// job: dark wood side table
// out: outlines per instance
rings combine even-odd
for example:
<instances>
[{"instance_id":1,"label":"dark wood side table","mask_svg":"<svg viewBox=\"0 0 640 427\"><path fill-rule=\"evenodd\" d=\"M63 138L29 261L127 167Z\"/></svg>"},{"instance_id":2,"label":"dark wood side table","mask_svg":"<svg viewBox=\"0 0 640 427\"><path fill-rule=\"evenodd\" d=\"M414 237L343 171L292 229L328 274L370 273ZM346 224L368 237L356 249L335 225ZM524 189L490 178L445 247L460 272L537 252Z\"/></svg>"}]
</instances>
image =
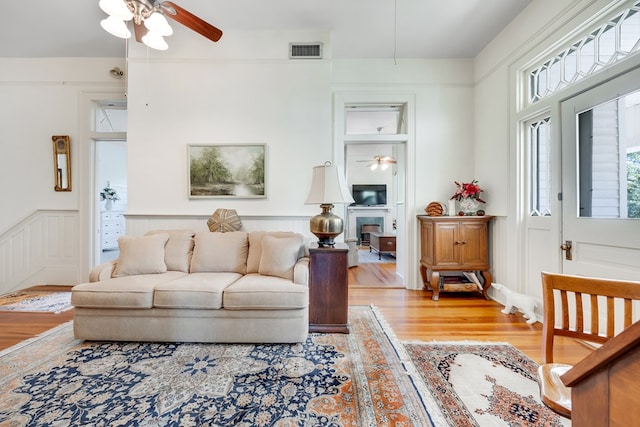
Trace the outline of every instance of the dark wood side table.
<instances>
[{"instance_id":1,"label":"dark wood side table","mask_svg":"<svg viewBox=\"0 0 640 427\"><path fill-rule=\"evenodd\" d=\"M336 243L335 248L325 248L313 247L309 249L310 254L309 271L309 332L340 333L349 333L348 324L348 246Z\"/></svg>"},{"instance_id":2,"label":"dark wood side table","mask_svg":"<svg viewBox=\"0 0 640 427\"><path fill-rule=\"evenodd\" d=\"M370 235L370 252L373 250L379 253L379 261L382 254L390 254L395 256L396 252L396 235L387 234L372 232Z\"/></svg>"}]
</instances>

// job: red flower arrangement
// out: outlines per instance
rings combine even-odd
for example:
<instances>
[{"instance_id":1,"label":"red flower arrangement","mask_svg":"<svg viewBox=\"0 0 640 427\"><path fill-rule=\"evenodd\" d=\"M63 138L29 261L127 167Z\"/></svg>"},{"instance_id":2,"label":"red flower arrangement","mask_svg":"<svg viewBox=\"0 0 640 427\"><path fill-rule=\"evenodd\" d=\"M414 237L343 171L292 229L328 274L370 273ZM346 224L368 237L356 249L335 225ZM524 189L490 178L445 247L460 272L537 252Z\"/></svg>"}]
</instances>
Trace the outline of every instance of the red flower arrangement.
<instances>
[{"instance_id":1,"label":"red flower arrangement","mask_svg":"<svg viewBox=\"0 0 640 427\"><path fill-rule=\"evenodd\" d=\"M487 203L479 195L484 191L478 186L478 181L474 179L471 183L461 183L454 181L457 187L456 191L450 200L457 200L459 201L465 199L472 198L476 200L481 203Z\"/></svg>"}]
</instances>

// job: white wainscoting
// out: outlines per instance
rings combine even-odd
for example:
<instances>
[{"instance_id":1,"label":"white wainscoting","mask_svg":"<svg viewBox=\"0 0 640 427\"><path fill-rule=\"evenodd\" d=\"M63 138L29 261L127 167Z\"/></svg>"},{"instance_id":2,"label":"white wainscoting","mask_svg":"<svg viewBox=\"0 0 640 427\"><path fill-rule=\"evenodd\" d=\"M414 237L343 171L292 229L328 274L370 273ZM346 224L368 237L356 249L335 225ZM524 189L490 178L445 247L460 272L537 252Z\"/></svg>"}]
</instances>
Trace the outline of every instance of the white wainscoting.
<instances>
[{"instance_id":1,"label":"white wainscoting","mask_svg":"<svg viewBox=\"0 0 640 427\"><path fill-rule=\"evenodd\" d=\"M35 285L48 284L77 284L79 272L79 215L77 211L57 211L47 210L34 213L0 236L0 294ZM206 222L210 215L173 215L125 214L127 234L133 236L142 235L151 230L164 229L188 229L196 231L207 230ZM241 217L244 230L293 231L303 235L311 242L317 239L309 231L309 216L270 216L246 215ZM508 276L506 251L507 231L507 222L505 217L496 217L492 223L491 256L494 281L499 282ZM408 268L418 270L418 259L408 261ZM344 234L337 237L337 241L343 241Z\"/></svg>"},{"instance_id":2,"label":"white wainscoting","mask_svg":"<svg viewBox=\"0 0 640 427\"><path fill-rule=\"evenodd\" d=\"M79 216L77 211L44 210L35 212L0 236L0 294L36 285L53 284L64 284L71 285L76 283L79 264L78 250L79 240Z\"/></svg>"},{"instance_id":3,"label":"white wainscoting","mask_svg":"<svg viewBox=\"0 0 640 427\"><path fill-rule=\"evenodd\" d=\"M508 277L507 262L507 221L506 217L495 217L490 227L491 239L491 245L490 252L492 272L494 282L501 283Z\"/></svg>"},{"instance_id":4,"label":"white wainscoting","mask_svg":"<svg viewBox=\"0 0 640 427\"><path fill-rule=\"evenodd\" d=\"M147 231L156 230L185 229L196 231L194 232L208 230L207 223L210 215L137 214L125 213L127 235L134 236L144 235ZM314 235L310 233L309 226L310 216L273 216L241 215L240 218L242 222L242 230L248 232L261 230L268 231L291 231L299 233L309 239L317 239Z\"/></svg>"}]
</instances>

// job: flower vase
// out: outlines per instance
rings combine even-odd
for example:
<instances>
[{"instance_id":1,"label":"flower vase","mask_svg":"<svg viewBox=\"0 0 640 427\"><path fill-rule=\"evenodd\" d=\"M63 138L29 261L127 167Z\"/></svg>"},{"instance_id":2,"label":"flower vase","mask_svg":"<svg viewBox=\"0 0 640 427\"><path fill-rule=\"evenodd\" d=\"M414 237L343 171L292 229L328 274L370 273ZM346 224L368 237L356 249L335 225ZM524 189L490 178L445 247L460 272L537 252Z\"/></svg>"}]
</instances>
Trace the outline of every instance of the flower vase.
<instances>
[{"instance_id":1,"label":"flower vase","mask_svg":"<svg viewBox=\"0 0 640 427\"><path fill-rule=\"evenodd\" d=\"M459 201L459 208L462 213L466 216L470 216L475 215L479 209L480 202L473 198L464 198Z\"/></svg>"},{"instance_id":2,"label":"flower vase","mask_svg":"<svg viewBox=\"0 0 640 427\"><path fill-rule=\"evenodd\" d=\"M105 205L105 209L107 210L111 210L113 206L113 200L111 199L107 199Z\"/></svg>"}]
</instances>

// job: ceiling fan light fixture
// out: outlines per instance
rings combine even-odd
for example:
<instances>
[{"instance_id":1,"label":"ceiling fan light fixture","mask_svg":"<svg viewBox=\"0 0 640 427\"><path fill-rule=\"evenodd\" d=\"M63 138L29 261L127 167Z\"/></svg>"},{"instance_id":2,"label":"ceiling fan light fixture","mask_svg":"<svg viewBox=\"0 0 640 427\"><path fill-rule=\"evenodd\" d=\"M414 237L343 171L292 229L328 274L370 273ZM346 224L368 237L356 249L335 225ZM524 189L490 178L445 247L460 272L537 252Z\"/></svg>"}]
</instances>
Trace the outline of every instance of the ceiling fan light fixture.
<instances>
[{"instance_id":1,"label":"ceiling fan light fixture","mask_svg":"<svg viewBox=\"0 0 640 427\"><path fill-rule=\"evenodd\" d=\"M142 37L142 42L149 47L158 50L168 50L168 45L161 34L150 30L146 35Z\"/></svg>"},{"instance_id":2,"label":"ceiling fan light fixture","mask_svg":"<svg viewBox=\"0 0 640 427\"><path fill-rule=\"evenodd\" d=\"M153 31L163 36L169 36L173 34L173 31L167 20L163 14L157 12L153 12L143 23L148 30Z\"/></svg>"},{"instance_id":3,"label":"ceiling fan light fixture","mask_svg":"<svg viewBox=\"0 0 640 427\"><path fill-rule=\"evenodd\" d=\"M384 163L382 164L381 165L381 170L384 171L388 169L389 165L388 163Z\"/></svg>"},{"instance_id":4,"label":"ceiling fan light fixture","mask_svg":"<svg viewBox=\"0 0 640 427\"><path fill-rule=\"evenodd\" d=\"M101 21L101 26L104 30L113 35L117 37L126 39L131 37L131 33L127 27L124 21L113 15L106 18Z\"/></svg>"},{"instance_id":5,"label":"ceiling fan light fixture","mask_svg":"<svg viewBox=\"0 0 640 427\"><path fill-rule=\"evenodd\" d=\"M378 163L372 163L374 164L370 165L370 169L373 171L375 171L377 169L378 165Z\"/></svg>"},{"instance_id":6,"label":"ceiling fan light fixture","mask_svg":"<svg viewBox=\"0 0 640 427\"><path fill-rule=\"evenodd\" d=\"M99 0L99 7L106 13L111 16L114 16L124 21L132 20L134 14L132 13L124 0Z\"/></svg>"}]
</instances>

